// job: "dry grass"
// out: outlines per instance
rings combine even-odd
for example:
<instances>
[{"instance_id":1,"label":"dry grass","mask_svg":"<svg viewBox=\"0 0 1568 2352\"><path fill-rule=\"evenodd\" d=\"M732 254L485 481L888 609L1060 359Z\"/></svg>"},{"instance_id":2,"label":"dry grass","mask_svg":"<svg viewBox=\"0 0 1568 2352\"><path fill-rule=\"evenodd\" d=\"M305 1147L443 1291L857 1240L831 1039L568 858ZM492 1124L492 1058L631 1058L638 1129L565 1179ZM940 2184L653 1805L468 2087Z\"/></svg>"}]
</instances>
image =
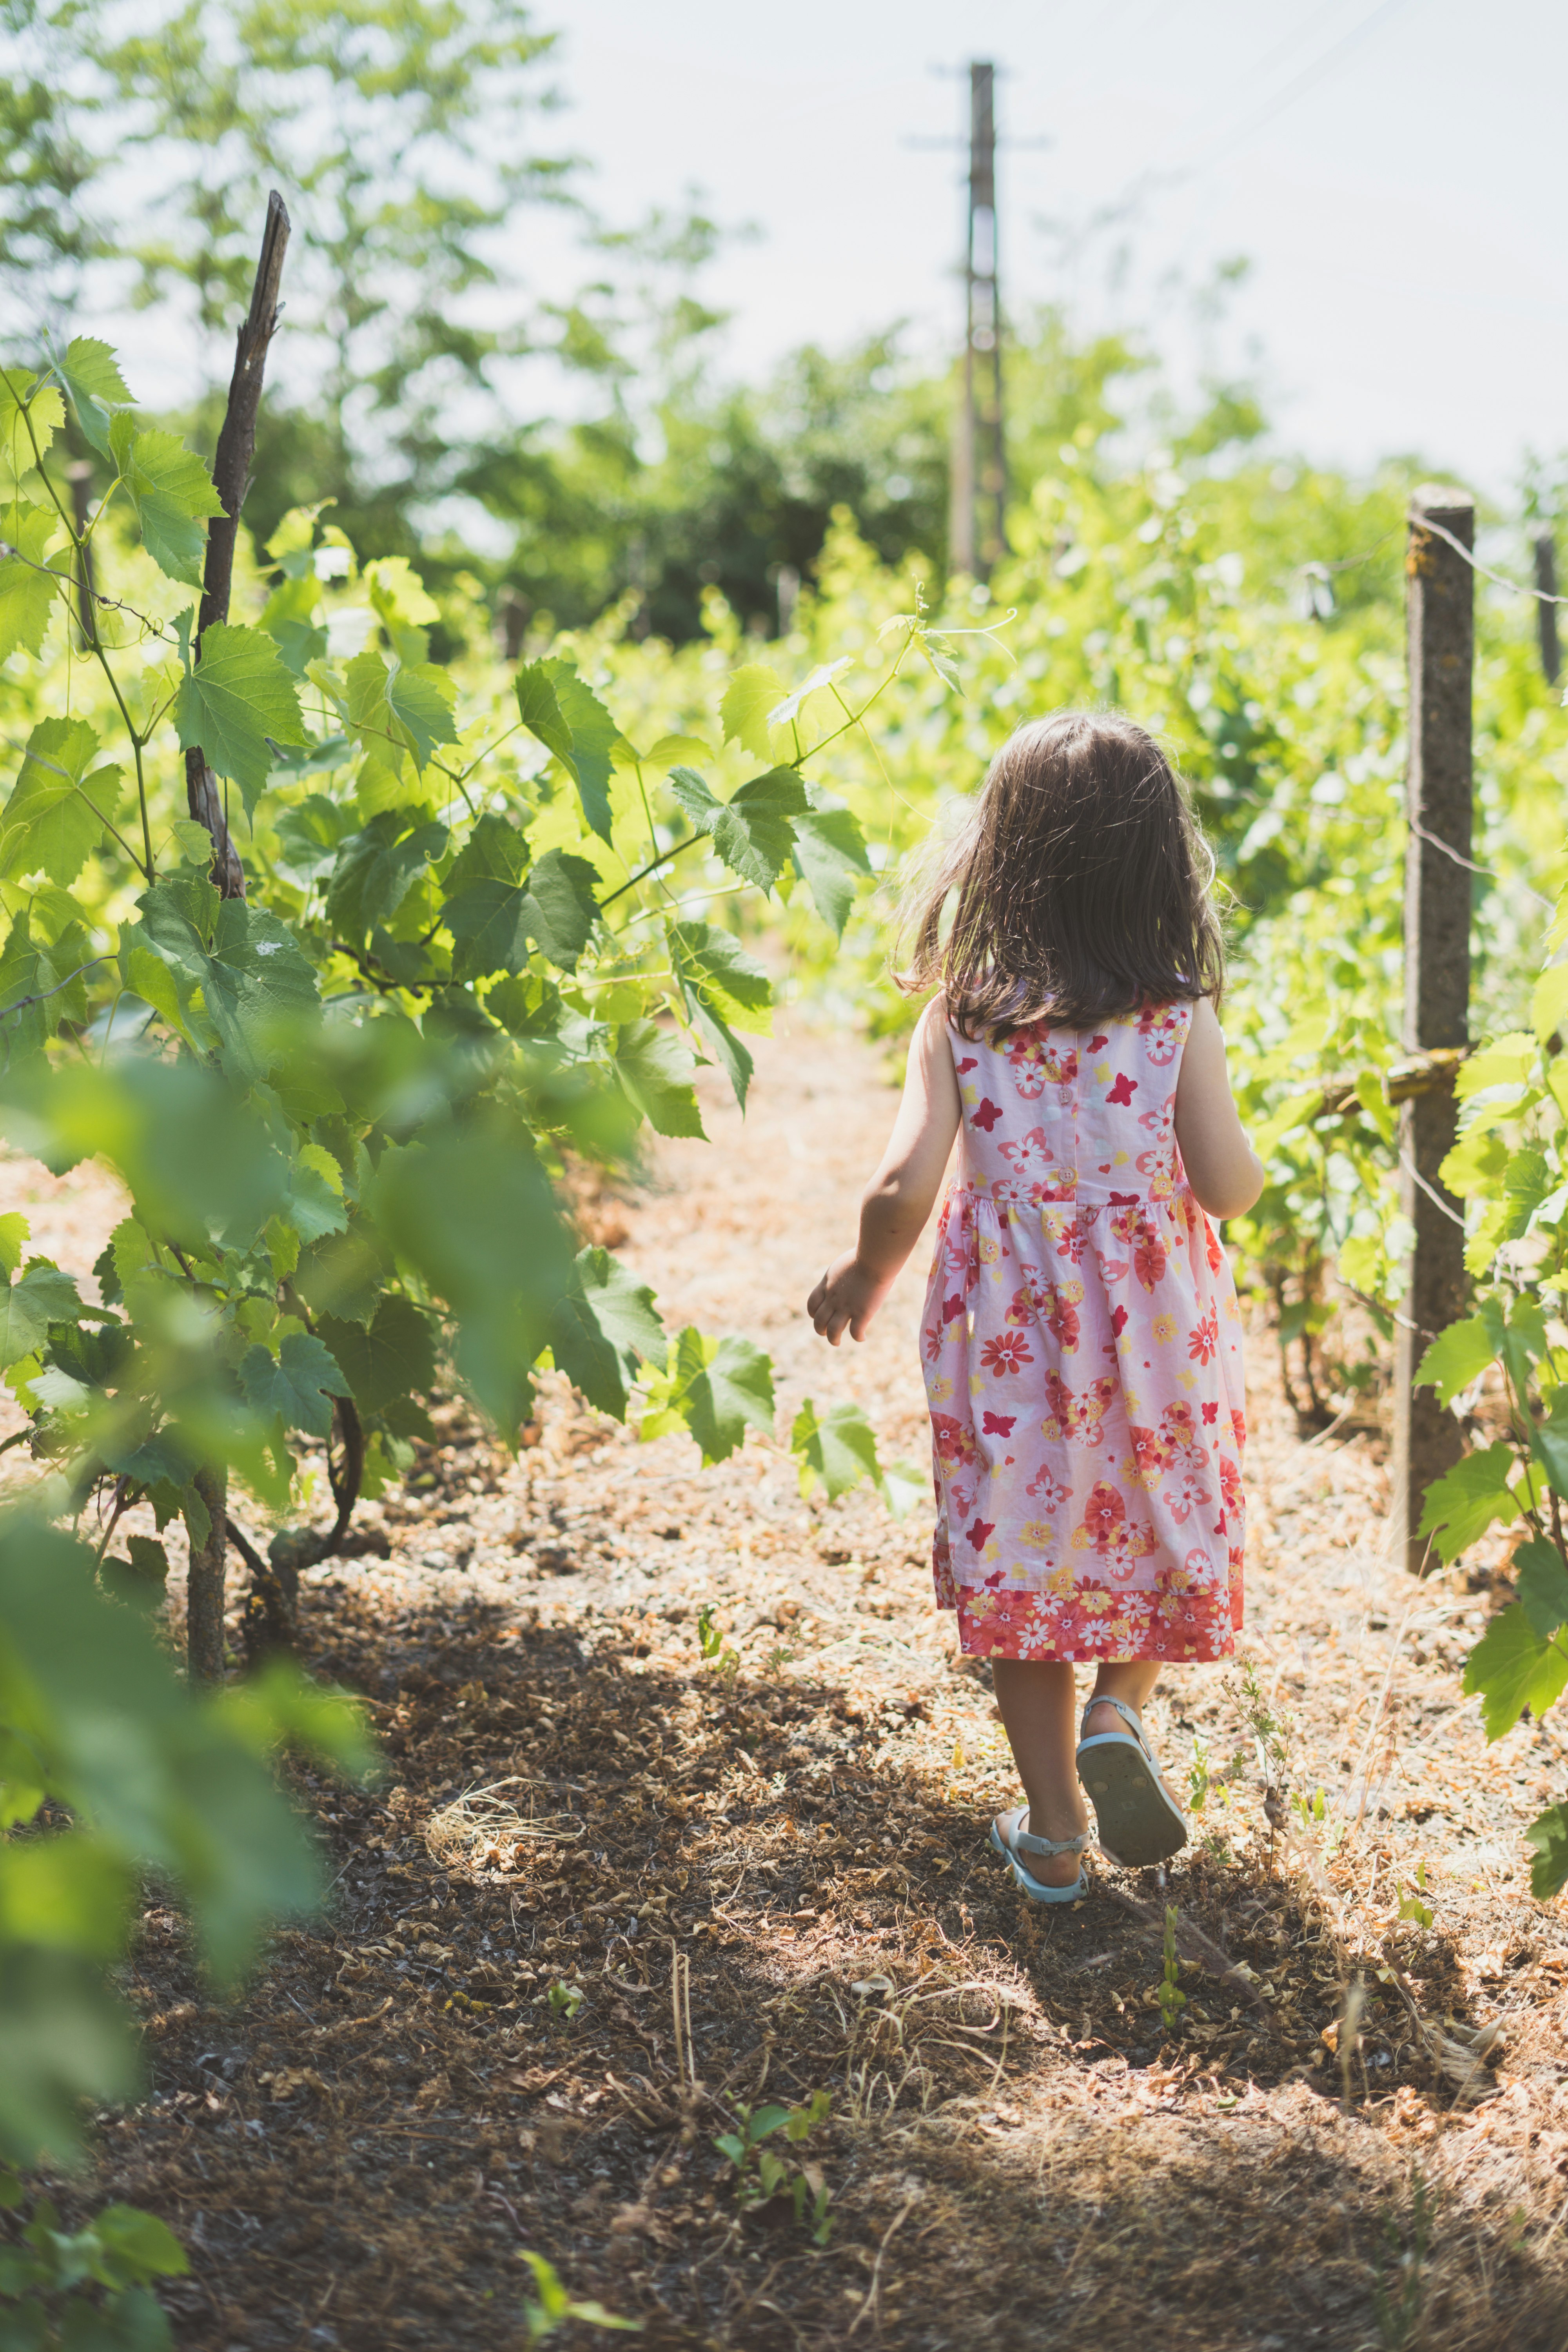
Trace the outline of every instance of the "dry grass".
<instances>
[{"instance_id":1,"label":"dry grass","mask_svg":"<svg viewBox=\"0 0 1568 2352\"><path fill-rule=\"evenodd\" d=\"M216 2008L190 1971L177 1919L150 1909L127 1985L144 2015L156 2096L103 2122L97 2177L67 2196L122 2195L163 2211L192 2249L194 2278L168 2298L188 2347L519 2344L523 2245L549 2253L573 2291L643 2320L654 2347L1031 2347L1073 2330L1109 2347L1560 2347L1568 2338L1568 1945L1560 1911L1530 1901L1520 1829L1565 1777L1550 1723L1486 1748L1455 1662L1500 1590L1496 1573L1411 1588L1385 1559L1382 1444L1366 1432L1300 1443L1258 1346L1247 1646L1264 1706L1286 1724L1296 1790L1326 1791L1321 1820L1266 1805L1235 1676L1172 1676L1150 1718L1178 1787L1204 1739L1215 1785L1166 1885L1099 1870L1081 1906L1033 1913L982 1844L985 1814L1012 1792L989 1685L930 1609L922 1523L898 1527L870 1496L804 1507L787 1459L761 1446L701 1476L679 1440L640 1449L549 1385L536 1444L508 1465L452 1408L417 1482L382 1513L394 1559L314 1571L307 1605L314 1665L366 1693L396 1778L370 1796L298 1781L331 1851L331 1916L284 1935L242 2003ZM626 1254L677 1316L761 1335L782 1364L785 1405L858 1392L895 1454L922 1444L910 1278L859 1356L811 1354L797 1305L877 1145L889 1102L856 1046L768 1048L747 1129L717 1108L714 1148L670 1148L663 1189L627 1208ZM834 2231L817 2247L784 2199L743 2211L713 2140L759 2101L802 2102L823 2089L834 2105L801 2151L831 2189ZM1157 2006L1165 1903L1178 1909L1180 2024L1167 2034ZM711 1601L741 1664L731 1676L700 1663L694 1618Z\"/></svg>"}]
</instances>

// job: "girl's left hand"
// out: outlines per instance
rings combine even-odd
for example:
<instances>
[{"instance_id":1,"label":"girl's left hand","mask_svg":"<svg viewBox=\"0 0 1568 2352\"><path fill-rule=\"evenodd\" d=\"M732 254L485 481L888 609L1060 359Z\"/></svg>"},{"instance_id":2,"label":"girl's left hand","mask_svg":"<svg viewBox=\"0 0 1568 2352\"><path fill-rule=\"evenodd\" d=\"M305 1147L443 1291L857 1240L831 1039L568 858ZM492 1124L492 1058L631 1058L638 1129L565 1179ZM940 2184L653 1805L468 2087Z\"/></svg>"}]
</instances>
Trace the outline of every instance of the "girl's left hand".
<instances>
[{"instance_id":1,"label":"girl's left hand","mask_svg":"<svg viewBox=\"0 0 1568 2352\"><path fill-rule=\"evenodd\" d=\"M863 1339L869 1323L891 1286L893 1276L875 1276L861 1265L858 1254L851 1251L831 1265L809 1295L806 1307L816 1333L837 1348L847 1328L856 1342Z\"/></svg>"}]
</instances>

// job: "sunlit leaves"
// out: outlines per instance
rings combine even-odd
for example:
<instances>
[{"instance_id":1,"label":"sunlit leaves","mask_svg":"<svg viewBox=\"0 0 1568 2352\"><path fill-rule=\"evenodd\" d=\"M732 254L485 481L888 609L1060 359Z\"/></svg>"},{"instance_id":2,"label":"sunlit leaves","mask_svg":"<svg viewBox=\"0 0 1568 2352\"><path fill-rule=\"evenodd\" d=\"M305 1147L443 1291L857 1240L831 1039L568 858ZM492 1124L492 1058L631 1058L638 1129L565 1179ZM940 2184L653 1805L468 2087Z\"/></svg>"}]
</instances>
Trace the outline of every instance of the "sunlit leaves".
<instances>
[{"instance_id":1,"label":"sunlit leaves","mask_svg":"<svg viewBox=\"0 0 1568 2352\"><path fill-rule=\"evenodd\" d=\"M436 1328L431 1317L408 1299L394 1292L383 1297L368 1328L330 1318L321 1318L318 1329L349 1382L356 1404L364 1413L379 1414L398 1399L430 1389L437 1377Z\"/></svg>"},{"instance_id":2,"label":"sunlit leaves","mask_svg":"<svg viewBox=\"0 0 1568 2352\"><path fill-rule=\"evenodd\" d=\"M109 420L108 446L124 489L133 507L147 551L167 578L200 588L205 541L203 521L224 512L205 465L175 435L140 425L123 409Z\"/></svg>"},{"instance_id":3,"label":"sunlit leaves","mask_svg":"<svg viewBox=\"0 0 1568 2352\"><path fill-rule=\"evenodd\" d=\"M1518 1506L1507 1484L1515 1468L1514 1455L1507 1445L1500 1444L1465 1455L1451 1471L1426 1489L1418 1534L1433 1536L1438 1555L1446 1564L1456 1559L1499 1517L1512 1517Z\"/></svg>"},{"instance_id":4,"label":"sunlit leaves","mask_svg":"<svg viewBox=\"0 0 1568 2352\"><path fill-rule=\"evenodd\" d=\"M767 761L772 756L767 714L778 706L785 693L783 682L772 668L763 665L745 665L731 674L721 700L720 716L726 740L736 742L756 758Z\"/></svg>"},{"instance_id":5,"label":"sunlit leaves","mask_svg":"<svg viewBox=\"0 0 1568 2352\"><path fill-rule=\"evenodd\" d=\"M109 345L95 338L73 337L64 354L54 362L56 371L63 383L84 436L100 456L110 456L110 430L116 410L135 404L119 369L116 355Z\"/></svg>"},{"instance_id":6,"label":"sunlit leaves","mask_svg":"<svg viewBox=\"0 0 1568 2352\"><path fill-rule=\"evenodd\" d=\"M0 540L11 551L0 556L0 662L19 649L37 656L41 651L46 632L60 593L60 575L68 570L68 550L47 561L48 551L61 526L53 509L19 502L8 509L0 508Z\"/></svg>"},{"instance_id":7,"label":"sunlit leaves","mask_svg":"<svg viewBox=\"0 0 1568 2352\"><path fill-rule=\"evenodd\" d=\"M524 726L563 762L577 785L584 819L590 829L606 843L611 840L612 823L608 791L613 755L622 742L620 732L606 709L577 674L574 664L558 657L550 657L520 669L517 680L518 709Z\"/></svg>"},{"instance_id":8,"label":"sunlit leaves","mask_svg":"<svg viewBox=\"0 0 1568 2352\"><path fill-rule=\"evenodd\" d=\"M830 1502L862 1481L879 1486L881 1475L874 1432L861 1406L843 1401L819 1417L811 1399L805 1399L791 1430L791 1450L796 1457L800 1492L806 1496L821 1483Z\"/></svg>"},{"instance_id":9,"label":"sunlit leaves","mask_svg":"<svg viewBox=\"0 0 1568 2352\"><path fill-rule=\"evenodd\" d=\"M411 758L416 771L426 770L437 748L458 741L451 709L456 688L447 672L425 662L407 667L395 659L389 665L380 652L369 647L348 664L344 715L350 732L362 743L366 773L386 780L376 791L396 792L405 755ZM362 784L361 806L371 805Z\"/></svg>"},{"instance_id":10,"label":"sunlit leaves","mask_svg":"<svg viewBox=\"0 0 1568 2352\"><path fill-rule=\"evenodd\" d=\"M803 814L808 806L805 785L796 770L782 766L741 785L727 803L718 800L694 769L677 765L669 773L668 787L696 831L711 835L718 854L733 871L764 889L770 888L788 860L796 838L794 819Z\"/></svg>"},{"instance_id":11,"label":"sunlit leaves","mask_svg":"<svg viewBox=\"0 0 1568 2352\"><path fill-rule=\"evenodd\" d=\"M315 973L290 930L278 917L244 900L222 900L206 878L187 874L164 877L139 900L143 939L163 961L200 986L205 1006L237 1074L258 1076L267 1065L267 1032L313 1008L319 996Z\"/></svg>"},{"instance_id":12,"label":"sunlit leaves","mask_svg":"<svg viewBox=\"0 0 1568 2352\"><path fill-rule=\"evenodd\" d=\"M653 1292L606 1250L589 1246L577 1255L568 1288L551 1318L550 1343L554 1360L589 1403L618 1418L625 1417L628 1384L643 1360L664 1366L669 1342L656 1309Z\"/></svg>"},{"instance_id":13,"label":"sunlit leaves","mask_svg":"<svg viewBox=\"0 0 1568 2352\"><path fill-rule=\"evenodd\" d=\"M41 1346L52 1323L75 1323L81 1311L81 1302L73 1278L46 1259L35 1258L0 1293L0 1370L9 1367Z\"/></svg>"},{"instance_id":14,"label":"sunlit leaves","mask_svg":"<svg viewBox=\"0 0 1568 2352\"><path fill-rule=\"evenodd\" d=\"M588 940L597 912L595 871L582 859L554 849L531 866L528 842L506 819L488 814L479 819L447 879L443 919L454 940L453 977L461 982L497 972L516 973L524 969L532 941L561 969L572 971Z\"/></svg>"},{"instance_id":15,"label":"sunlit leaves","mask_svg":"<svg viewBox=\"0 0 1568 2352\"><path fill-rule=\"evenodd\" d=\"M645 1440L684 1428L698 1442L705 1465L726 1460L742 1442L748 1425L772 1433L774 1407L772 1367L766 1355L751 1342L734 1337L709 1338L689 1325L670 1342L666 1370L647 1381L647 1406L639 1427Z\"/></svg>"},{"instance_id":16,"label":"sunlit leaves","mask_svg":"<svg viewBox=\"0 0 1568 2352\"><path fill-rule=\"evenodd\" d=\"M100 745L94 730L83 719L47 719L33 728L20 772L0 820L0 874L14 876L41 871L58 885L74 882L112 818L121 772L114 763L92 767Z\"/></svg>"},{"instance_id":17,"label":"sunlit leaves","mask_svg":"<svg viewBox=\"0 0 1568 2352\"><path fill-rule=\"evenodd\" d=\"M375 926L389 921L426 865L443 855L448 839L447 827L431 820L426 810L416 807L383 810L337 849L327 894L327 916L335 932L357 945L363 943Z\"/></svg>"},{"instance_id":18,"label":"sunlit leaves","mask_svg":"<svg viewBox=\"0 0 1568 2352\"><path fill-rule=\"evenodd\" d=\"M716 926L690 920L668 926L667 934L671 959L688 1013L726 1071L742 1110L753 1066L751 1055L733 1034L731 1024L764 1024L773 996L767 972L731 934Z\"/></svg>"},{"instance_id":19,"label":"sunlit leaves","mask_svg":"<svg viewBox=\"0 0 1568 2352\"><path fill-rule=\"evenodd\" d=\"M26 368L0 369L0 482L20 480L42 459L65 422L65 405L59 392Z\"/></svg>"},{"instance_id":20,"label":"sunlit leaves","mask_svg":"<svg viewBox=\"0 0 1568 2352\"><path fill-rule=\"evenodd\" d=\"M702 1138L704 1132L692 1079L697 1063L681 1037L647 1018L623 1024L616 1033L613 1057L615 1074L631 1102L659 1135Z\"/></svg>"},{"instance_id":21,"label":"sunlit leaves","mask_svg":"<svg viewBox=\"0 0 1568 2352\"><path fill-rule=\"evenodd\" d=\"M794 821L795 841L793 855L795 867L806 882L817 911L840 938L854 902L858 880L871 871L861 826L851 812L831 795L808 785L809 808Z\"/></svg>"},{"instance_id":22,"label":"sunlit leaves","mask_svg":"<svg viewBox=\"0 0 1568 2352\"><path fill-rule=\"evenodd\" d=\"M254 1345L240 1362L239 1374L248 1403L265 1419L276 1420L283 1429L299 1429L323 1440L330 1433L333 1398L351 1394L349 1382L327 1347L313 1333L289 1332L282 1338L276 1359L264 1345Z\"/></svg>"},{"instance_id":23,"label":"sunlit leaves","mask_svg":"<svg viewBox=\"0 0 1568 2352\"><path fill-rule=\"evenodd\" d=\"M237 784L250 814L275 761L271 745L300 744L304 739L297 688L271 637L262 631L215 623L203 634L197 663L186 668L174 705L174 721L182 748L201 745L208 765Z\"/></svg>"},{"instance_id":24,"label":"sunlit leaves","mask_svg":"<svg viewBox=\"0 0 1568 2352\"><path fill-rule=\"evenodd\" d=\"M1537 1718L1568 1688L1568 1643L1539 1634L1523 1607L1515 1603L1502 1610L1468 1655L1464 1675L1465 1691L1481 1696L1483 1722L1488 1740L1499 1738L1517 1722L1527 1706Z\"/></svg>"}]
</instances>

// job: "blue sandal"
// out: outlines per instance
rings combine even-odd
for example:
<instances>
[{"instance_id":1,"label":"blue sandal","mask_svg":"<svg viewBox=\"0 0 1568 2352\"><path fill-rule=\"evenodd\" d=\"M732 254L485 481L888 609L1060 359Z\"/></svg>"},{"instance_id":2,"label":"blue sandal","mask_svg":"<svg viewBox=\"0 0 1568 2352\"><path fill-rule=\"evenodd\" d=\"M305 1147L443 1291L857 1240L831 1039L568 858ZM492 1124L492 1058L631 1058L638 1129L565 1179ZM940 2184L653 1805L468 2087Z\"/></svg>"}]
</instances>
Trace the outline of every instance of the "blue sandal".
<instances>
[{"instance_id":1,"label":"blue sandal","mask_svg":"<svg viewBox=\"0 0 1568 2352\"><path fill-rule=\"evenodd\" d=\"M1187 1843L1187 1824L1164 1782L1137 1713L1121 1701L1102 1696L1091 1698L1085 1706L1076 1759L1079 1777L1095 1810L1100 1847L1110 1859L1124 1867L1143 1867L1168 1858ZM1095 1706L1110 1706L1131 1728L1131 1738L1121 1732L1084 1737L1089 1712Z\"/></svg>"},{"instance_id":2,"label":"blue sandal","mask_svg":"<svg viewBox=\"0 0 1568 2352\"><path fill-rule=\"evenodd\" d=\"M1043 1857L1081 1853L1092 1841L1089 1832L1063 1842L1037 1837L1022 1828L1029 1809L1024 1806L1003 1817L1009 1833L1005 1839L999 1835L994 1819L989 1832L989 1844L1008 1863L1019 1889L1034 1904L1061 1904L1076 1902L1089 1893L1089 1875L1080 1868L1077 1880L1061 1886L1044 1884L1034 1877L1019 1862L1015 1847Z\"/></svg>"}]
</instances>

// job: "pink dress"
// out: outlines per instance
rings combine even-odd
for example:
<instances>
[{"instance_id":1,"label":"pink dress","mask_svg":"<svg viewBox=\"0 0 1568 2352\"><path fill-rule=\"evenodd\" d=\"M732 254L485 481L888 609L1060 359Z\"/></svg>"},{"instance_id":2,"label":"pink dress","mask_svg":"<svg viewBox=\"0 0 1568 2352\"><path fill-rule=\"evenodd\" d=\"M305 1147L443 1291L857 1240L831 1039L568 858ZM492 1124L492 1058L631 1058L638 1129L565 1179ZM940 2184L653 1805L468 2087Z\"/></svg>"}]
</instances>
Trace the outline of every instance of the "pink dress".
<instances>
[{"instance_id":1,"label":"pink dress","mask_svg":"<svg viewBox=\"0 0 1568 2352\"><path fill-rule=\"evenodd\" d=\"M963 1652L1020 1658L1210 1660L1231 1654L1242 1619L1244 1389L1239 1316L1229 1266L1214 1229L1190 1192L1173 1134L1174 1091L1193 1006L1179 1001L1079 1032L1034 1023L994 1045L948 1032L963 1106L960 1159L942 1214L922 1328L938 1514L932 1553L938 1606L956 1610Z\"/></svg>"}]
</instances>

